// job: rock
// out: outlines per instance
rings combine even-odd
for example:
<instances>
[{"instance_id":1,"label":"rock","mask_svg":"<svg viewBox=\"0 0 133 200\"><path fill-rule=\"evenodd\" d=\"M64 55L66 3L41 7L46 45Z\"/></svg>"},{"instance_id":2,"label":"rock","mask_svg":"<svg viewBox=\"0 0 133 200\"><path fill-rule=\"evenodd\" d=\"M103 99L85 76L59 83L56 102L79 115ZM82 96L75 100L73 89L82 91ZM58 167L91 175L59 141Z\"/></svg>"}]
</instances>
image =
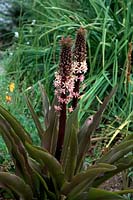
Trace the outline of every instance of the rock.
<instances>
[{"instance_id":1,"label":"rock","mask_svg":"<svg viewBox=\"0 0 133 200\"><path fill-rule=\"evenodd\" d=\"M0 0L0 50L6 49L8 47L12 45L12 41L14 36L14 32L16 27L16 21L18 16L14 16L16 11L15 8L16 10L16 5L15 0ZM20 9L18 14L19 15L20 13Z\"/></svg>"},{"instance_id":2,"label":"rock","mask_svg":"<svg viewBox=\"0 0 133 200\"><path fill-rule=\"evenodd\" d=\"M3 75L5 72L4 66L2 62L2 60L4 57L4 52L2 51L0 51L0 75Z\"/></svg>"},{"instance_id":3,"label":"rock","mask_svg":"<svg viewBox=\"0 0 133 200\"><path fill-rule=\"evenodd\" d=\"M12 0L8 1L10 0L1 0L0 3L0 32L1 30L5 30L7 31L11 30L14 25L12 20L12 16L11 11L13 4L12 5L13 1Z\"/></svg>"},{"instance_id":4,"label":"rock","mask_svg":"<svg viewBox=\"0 0 133 200\"><path fill-rule=\"evenodd\" d=\"M4 74L5 72L4 67L2 66L0 66L0 75Z\"/></svg>"}]
</instances>

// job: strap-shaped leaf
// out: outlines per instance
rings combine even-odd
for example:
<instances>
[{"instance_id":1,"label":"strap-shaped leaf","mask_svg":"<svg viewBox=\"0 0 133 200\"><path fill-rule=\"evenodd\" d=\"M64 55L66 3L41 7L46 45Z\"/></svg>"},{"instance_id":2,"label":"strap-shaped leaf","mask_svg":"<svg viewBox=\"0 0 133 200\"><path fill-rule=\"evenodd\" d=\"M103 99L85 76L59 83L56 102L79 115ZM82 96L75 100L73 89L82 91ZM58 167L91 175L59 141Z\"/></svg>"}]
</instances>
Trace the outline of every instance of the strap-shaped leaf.
<instances>
[{"instance_id":1,"label":"strap-shaped leaf","mask_svg":"<svg viewBox=\"0 0 133 200\"><path fill-rule=\"evenodd\" d=\"M133 133L129 134L124 138L123 143L125 141L132 140L133 138L133 134L131 134Z\"/></svg>"},{"instance_id":2,"label":"strap-shaped leaf","mask_svg":"<svg viewBox=\"0 0 133 200\"><path fill-rule=\"evenodd\" d=\"M43 107L44 119L45 128L47 129L49 125L49 120L48 115L50 107L49 99L43 86L39 80L39 86L41 93Z\"/></svg>"},{"instance_id":3,"label":"strap-shaped leaf","mask_svg":"<svg viewBox=\"0 0 133 200\"><path fill-rule=\"evenodd\" d=\"M64 182L64 176L61 165L60 164L55 158L54 156L53 156L49 153L40 148L39 149L34 146L31 145L27 143L26 145L31 156L33 158L37 161L42 165L43 163L43 166L46 166L49 172L51 177L54 179L56 184L58 188L60 188Z\"/></svg>"},{"instance_id":4,"label":"strap-shaped leaf","mask_svg":"<svg viewBox=\"0 0 133 200\"><path fill-rule=\"evenodd\" d=\"M53 98L52 104L49 110L48 117L49 123L51 123L51 122L53 119L53 114L55 110L55 106L56 104L57 106L58 102L57 96L54 96L54 100ZM49 124L49 125L50 125L51 124Z\"/></svg>"},{"instance_id":5,"label":"strap-shaped leaf","mask_svg":"<svg viewBox=\"0 0 133 200\"><path fill-rule=\"evenodd\" d=\"M104 173L104 176L99 177L94 181L93 186L93 187L97 187L110 178L124 170L129 168L133 166L133 155L128 155L130 156L124 157L123 158L118 160L115 164L116 168L117 167L115 170L108 172Z\"/></svg>"},{"instance_id":6,"label":"strap-shaped leaf","mask_svg":"<svg viewBox=\"0 0 133 200\"><path fill-rule=\"evenodd\" d=\"M32 186L34 185L33 174L32 169L29 164L28 161L27 154L25 150L24 146L20 139L16 134L12 128L11 127L6 120L0 117L0 131L5 142L11 155L13 159L17 175L18 175L24 178L25 182Z\"/></svg>"},{"instance_id":7,"label":"strap-shaped leaf","mask_svg":"<svg viewBox=\"0 0 133 200\"><path fill-rule=\"evenodd\" d=\"M130 140L126 140L123 142L122 142L118 145L112 149L100 159L99 160L98 162L100 163L101 162L109 163L112 164L117 161L124 156L129 152L132 152L133 150L133 133L132 135L132 140L130 137Z\"/></svg>"},{"instance_id":8,"label":"strap-shaped leaf","mask_svg":"<svg viewBox=\"0 0 133 200\"><path fill-rule=\"evenodd\" d=\"M112 192L100 189L94 188L90 188L88 192L84 192L75 197L71 198L68 198L68 200L82 200L80 199L85 200L126 200L126 198L123 198L125 197L118 195L116 192Z\"/></svg>"},{"instance_id":9,"label":"strap-shaped leaf","mask_svg":"<svg viewBox=\"0 0 133 200\"><path fill-rule=\"evenodd\" d=\"M127 188L127 189L119 191L116 191L116 193L120 195L128 194L130 194L128 193L133 194L133 188Z\"/></svg>"},{"instance_id":10,"label":"strap-shaped leaf","mask_svg":"<svg viewBox=\"0 0 133 200\"><path fill-rule=\"evenodd\" d=\"M90 144L89 142L90 138L90 137L94 131L95 131L99 124L101 119L101 117L109 101L112 97L116 91L116 87L114 88L113 88L109 95L105 98L101 106L100 107L99 111L94 115L91 123L88 123L88 127L86 127L86 130L84 129L85 132L82 131L82 128L80 133L79 131L79 139L80 137L79 146L79 150L77 166L76 171L77 173L81 168L82 164L86 151L87 151Z\"/></svg>"},{"instance_id":11,"label":"strap-shaped leaf","mask_svg":"<svg viewBox=\"0 0 133 200\"><path fill-rule=\"evenodd\" d=\"M44 192L46 192L47 195L50 200L55 200L56 198L56 194L52 193L49 189L46 182L45 181L42 175L41 175L36 171L35 170L36 175L40 181L44 188L44 191L42 191L43 188L41 187L41 193Z\"/></svg>"},{"instance_id":12,"label":"strap-shaped leaf","mask_svg":"<svg viewBox=\"0 0 133 200\"><path fill-rule=\"evenodd\" d=\"M57 144L58 137L59 127L59 117L56 113L55 118L55 120L53 126L53 130L51 140L50 153L53 155L55 155Z\"/></svg>"},{"instance_id":13,"label":"strap-shaped leaf","mask_svg":"<svg viewBox=\"0 0 133 200\"><path fill-rule=\"evenodd\" d=\"M93 184L92 183L96 178L98 176L101 174L102 174L107 171L110 171L116 169L116 167L112 165L106 164L100 164L96 166L89 167L87 171L83 172L80 172L82 173L76 175L73 177L71 182L65 182L61 190L62 194L66 195L67 196L72 197L77 195L83 191L91 185L89 184Z\"/></svg>"},{"instance_id":14,"label":"strap-shaped leaf","mask_svg":"<svg viewBox=\"0 0 133 200\"><path fill-rule=\"evenodd\" d=\"M26 141L30 143L32 143L32 141L29 135L24 129L22 125L17 121L15 117L14 117L4 108L0 105L0 115L4 117L8 122L17 134L21 139L24 145L25 141Z\"/></svg>"},{"instance_id":15,"label":"strap-shaped leaf","mask_svg":"<svg viewBox=\"0 0 133 200\"><path fill-rule=\"evenodd\" d=\"M71 141L71 133L73 133L73 128L75 129L74 131L78 133L78 117L79 107L77 107L69 116L67 120L65 132L65 136L63 146L61 157L61 163L64 171L65 171L66 165L68 162L68 154ZM76 146L76 143L75 144Z\"/></svg>"},{"instance_id":16,"label":"strap-shaped leaf","mask_svg":"<svg viewBox=\"0 0 133 200\"><path fill-rule=\"evenodd\" d=\"M72 181L71 180L74 174L77 160L78 147L77 134L77 128L76 130L74 126L72 126L70 140L70 148L68 152L68 157L65 170L65 176L68 181Z\"/></svg>"},{"instance_id":17,"label":"strap-shaped leaf","mask_svg":"<svg viewBox=\"0 0 133 200\"><path fill-rule=\"evenodd\" d=\"M78 133L78 142L80 143L82 139L83 136L84 138L84 136L88 130L88 129L93 122L93 115L90 116L86 119L84 123L80 128L79 132Z\"/></svg>"},{"instance_id":18,"label":"strap-shaped leaf","mask_svg":"<svg viewBox=\"0 0 133 200\"><path fill-rule=\"evenodd\" d=\"M27 96L25 96L26 102L29 109L32 117L35 123L38 133L38 134L40 138L41 140L44 133L44 131L38 117L30 101Z\"/></svg>"},{"instance_id":19,"label":"strap-shaped leaf","mask_svg":"<svg viewBox=\"0 0 133 200\"><path fill-rule=\"evenodd\" d=\"M22 179L19 177L13 174L11 174L7 172L0 172L0 187L2 187L6 189L10 189L8 190L15 192L18 196L19 194L20 199L25 200L32 200L33 198L33 194L31 189L29 185L24 182L23 179Z\"/></svg>"},{"instance_id":20,"label":"strap-shaped leaf","mask_svg":"<svg viewBox=\"0 0 133 200\"><path fill-rule=\"evenodd\" d=\"M56 112L54 108L54 105L56 105L57 99L56 97L55 97L52 104L51 109L50 108L48 119L49 117L49 126L45 132L44 136L43 134L42 142L42 146L46 149L51 153L54 154L56 147L58 135L58 125L59 119L58 119L59 117Z\"/></svg>"}]
</instances>

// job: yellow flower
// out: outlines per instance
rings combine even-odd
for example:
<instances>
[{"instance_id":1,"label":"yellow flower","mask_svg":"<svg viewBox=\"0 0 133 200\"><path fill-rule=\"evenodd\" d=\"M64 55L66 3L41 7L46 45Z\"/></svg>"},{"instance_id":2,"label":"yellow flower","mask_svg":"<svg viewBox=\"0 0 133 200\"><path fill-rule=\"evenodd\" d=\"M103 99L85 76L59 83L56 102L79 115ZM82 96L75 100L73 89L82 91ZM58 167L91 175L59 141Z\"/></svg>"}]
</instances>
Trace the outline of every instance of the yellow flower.
<instances>
[{"instance_id":1,"label":"yellow flower","mask_svg":"<svg viewBox=\"0 0 133 200\"><path fill-rule=\"evenodd\" d=\"M15 88L15 85L12 81L9 86L10 93L11 92L13 92Z\"/></svg>"},{"instance_id":2,"label":"yellow flower","mask_svg":"<svg viewBox=\"0 0 133 200\"><path fill-rule=\"evenodd\" d=\"M11 96L7 95L6 96L6 102L9 103L10 103L12 99Z\"/></svg>"}]
</instances>

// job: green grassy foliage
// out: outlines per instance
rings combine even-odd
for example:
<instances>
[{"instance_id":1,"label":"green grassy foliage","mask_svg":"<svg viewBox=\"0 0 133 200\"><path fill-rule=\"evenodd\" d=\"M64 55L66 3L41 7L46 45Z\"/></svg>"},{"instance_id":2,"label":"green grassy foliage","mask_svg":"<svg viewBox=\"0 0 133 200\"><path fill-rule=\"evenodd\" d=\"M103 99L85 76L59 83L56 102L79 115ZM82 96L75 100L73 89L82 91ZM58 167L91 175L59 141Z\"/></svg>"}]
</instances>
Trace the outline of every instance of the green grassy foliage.
<instances>
[{"instance_id":1,"label":"green grassy foliage","mask_svg":"<svg viewBox=\"0 0 133 200\"><path fill-rule=\"evenodd\" d=\"M87 38L87 45L88 49L87 53L88 61L88 71L86 78L84 91L86 92L84 96L80 102L82 106L86 105L80 116L80 120L83 117L94 99L96 100L96 107L97 105L96 95L102 102L106 89L115 85L118 84L118 91L116 96L110 105L112 115L121 117L125 119L132 111L133 101L132 93L133 89L133 82L132 73L130 76L131 81L129 83L126 78L126 72L128 48L128 44L132 41L132 35L133 27L131 22L132 18L131 11L132 8L131 1L94 1L91 0L87 1L68 1L67 3L62 1L42 1L37 0L27 4L23 1L20 2L20 6L25 5L25 12L22 16L20 23L20 27L18 30L19 36L16 40L16 48L13 55L7 70L13 74L19 79L21 87L25 88L32 85L36 84L39 79L45 84L46 92L51 95L53 87L51 87L54 76L54 72L58 64L59 52L58 43L62 35L75 35L75 31L80 25L86 28L88 33ZM25 16L29 16L26 21Z\"/></svg>"}]
</instances>

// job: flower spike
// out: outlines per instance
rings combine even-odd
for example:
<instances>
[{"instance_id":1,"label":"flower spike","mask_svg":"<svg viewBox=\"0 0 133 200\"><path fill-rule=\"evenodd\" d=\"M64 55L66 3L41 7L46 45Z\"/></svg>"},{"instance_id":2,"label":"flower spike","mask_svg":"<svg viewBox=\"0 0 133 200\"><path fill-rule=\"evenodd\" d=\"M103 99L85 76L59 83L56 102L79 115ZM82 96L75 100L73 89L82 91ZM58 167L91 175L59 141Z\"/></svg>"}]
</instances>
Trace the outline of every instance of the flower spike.
<instances>
[{"instance_id":1,"label":"flower spike","mask_svg":"<svg viewBox=\"0 0 133 200\"><path fill-rule=\"evenodd\" d=\"M85 74L87 70L86 55L86 38L85 40L86 30L84 28L80 27L77 32L76 38L74 52L73 51L74 56L73 54L74 59L73 66L73 73L75 76L75 83L73 93L73 99L72 106L74 110L76 108L79 96L79 91L80 81L81 83L84 79L84 74Z\"/></svg>"},{"instance_id":2,"label":"flower spike","mask_svg":"<svg viewBox=\"0 0 133 200\"><path fill-rule=\"evenodd\" d=\"M72 45L72 41L70 37L65 38L63 37L60 42L61 46L61 50L60 59L59 68L58 72L55 73L55 80L54 84L55 88L55 94L57 97L58 101L58 105L55 105L55 109L60 113L59 122L59 131L57 145L56 151L56 155L55 155L58 160L60 160L61 150L62 152L62 147L64 139L65 130L66 122L66 106L72 98L74 84L74 80L72 72L72 54L71 49Z\"/></svg>"}]
</instances>

